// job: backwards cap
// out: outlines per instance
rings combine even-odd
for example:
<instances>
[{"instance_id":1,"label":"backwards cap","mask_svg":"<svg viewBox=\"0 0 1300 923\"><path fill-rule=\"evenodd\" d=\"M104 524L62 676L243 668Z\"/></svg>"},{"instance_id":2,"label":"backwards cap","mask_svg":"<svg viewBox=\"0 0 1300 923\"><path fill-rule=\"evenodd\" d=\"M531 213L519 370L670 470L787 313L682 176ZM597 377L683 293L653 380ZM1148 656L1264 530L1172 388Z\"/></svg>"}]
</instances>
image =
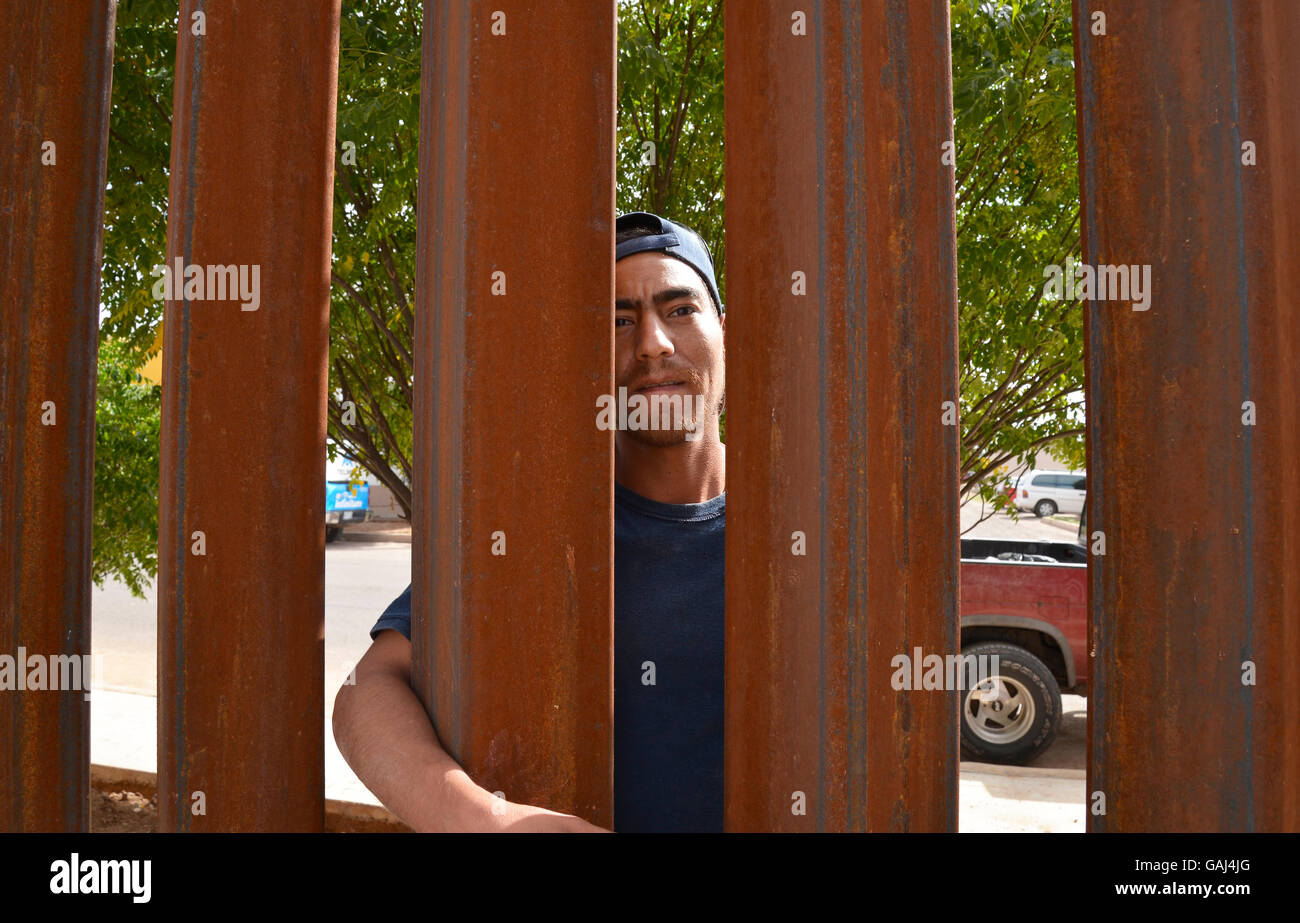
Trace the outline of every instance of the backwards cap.
<instances>
[{"instance_id":1,"label":"backwards cap","mask_svg":"<svg viewBox=\"0 0 1300 923\"><path fill-rule=\"evenodd\" d=\"M616 244L616 261L635 253L647 251L661 251L690 265L702 277L720 317L724 310L717 288L712 258L706 243L697 233L688 228L651 213L635 212L618 216L616 223L616 232L632 228L649 228L655 233L622 241Z\"/></svg>"}]
</instances>

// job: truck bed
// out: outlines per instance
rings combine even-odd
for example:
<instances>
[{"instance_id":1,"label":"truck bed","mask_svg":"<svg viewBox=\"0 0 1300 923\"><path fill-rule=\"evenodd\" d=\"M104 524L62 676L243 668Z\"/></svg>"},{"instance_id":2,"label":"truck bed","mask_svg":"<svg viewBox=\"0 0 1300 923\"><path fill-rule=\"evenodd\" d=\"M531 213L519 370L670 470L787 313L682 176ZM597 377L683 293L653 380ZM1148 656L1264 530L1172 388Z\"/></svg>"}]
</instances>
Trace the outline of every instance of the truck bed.
<instances>
[{"instance_id":1,"label":"truck bed","mask_svg":"<svg viewBox=\"0 0 1300 923\"><path fill-rule=\"evenodd\" d=\"M1087 634L1087 554L1084 546L1070 542L1033 542L991 539L965 539L961 541L961 625L963 645L980 640L1006 640L1026 646L1049 666L1063 689L1081 686L1088 681Z\"/></svg>"}]
</instances>

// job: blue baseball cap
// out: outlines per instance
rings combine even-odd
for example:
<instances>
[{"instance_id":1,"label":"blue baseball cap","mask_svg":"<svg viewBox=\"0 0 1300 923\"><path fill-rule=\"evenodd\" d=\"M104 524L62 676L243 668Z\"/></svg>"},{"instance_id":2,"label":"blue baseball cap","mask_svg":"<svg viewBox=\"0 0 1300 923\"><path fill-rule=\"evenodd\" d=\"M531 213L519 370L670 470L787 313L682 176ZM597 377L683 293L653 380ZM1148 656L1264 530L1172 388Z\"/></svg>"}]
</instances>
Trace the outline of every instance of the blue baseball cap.
<instances>
[{"instance_id":1,"label":"blue baseball cap","mask_svg":"<svg viewBox=\"0 0 1300 923\"><path fill-rule=\"evenodd\" d=\"M718 293L711 254L705 241L695 231L651 213L635 212L619 216L616 221L616 232L633 228L647 228L655 232L650 235L629 239L616 244L616 261L635 253L647 251L661 251L690 265L703 279L720 317L725 309Z\"/></svg>"}]
</instances>

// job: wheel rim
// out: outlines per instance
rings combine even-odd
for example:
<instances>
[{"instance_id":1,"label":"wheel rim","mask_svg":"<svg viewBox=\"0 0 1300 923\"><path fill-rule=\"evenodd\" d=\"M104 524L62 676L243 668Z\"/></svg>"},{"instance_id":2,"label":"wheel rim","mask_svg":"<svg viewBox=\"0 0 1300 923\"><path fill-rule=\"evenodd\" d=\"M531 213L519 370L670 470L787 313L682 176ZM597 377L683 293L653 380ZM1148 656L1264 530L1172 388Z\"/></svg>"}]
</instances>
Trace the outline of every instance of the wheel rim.
<instances>
[{"instance_id":1,"label":"wheel rim","mask_svg":"<svg viewBox=\"0 0 1300 923\"><path fill-rule=\"evenodd\" d=\"M975 735L988 743L1005 745L1017 741L1027 733L1033 725L1036 711L1034 701L1027 686L1015 679L1004 676L996 676L985 680L970 690L966 697L964 712L967 724Z\"/></svg>"}]
</instances>

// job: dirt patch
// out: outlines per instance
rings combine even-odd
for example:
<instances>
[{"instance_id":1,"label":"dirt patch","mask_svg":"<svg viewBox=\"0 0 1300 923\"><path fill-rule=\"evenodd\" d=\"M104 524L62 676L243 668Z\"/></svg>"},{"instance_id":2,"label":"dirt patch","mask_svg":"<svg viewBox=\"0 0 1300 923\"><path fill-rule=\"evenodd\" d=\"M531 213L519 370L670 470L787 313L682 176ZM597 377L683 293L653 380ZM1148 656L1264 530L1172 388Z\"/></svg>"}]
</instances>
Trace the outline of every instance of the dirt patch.
<instances>
[{"instance_id":1,"label":"dirt patch","mask_svg":"<svg viewBox=\"0 0 1300 923\"><path fill-rule=\"evenodd\" d=\"M90 793L91 799L91 832L132 833L151 833L157 830L157 808L155 799L130 791L104 792L92 788Z\"/></svg>"},{"instance_id":2,"label":"dirt patch","mask_svg":"<svg viewBox=\"0 0 1300 923\"><path fill-rule=\"evenodd\" d=\"M152 780L124 770L100 769L94 783L102 788L91 787L91 832L149 833L158 832L158 808ZM409 828L383 809L370 805L328 800L325 805L324 830L329 833L378 833L411 832ZM128 786L146 788L144 793L131 790Z\"/></svg>"}]
</instances>

